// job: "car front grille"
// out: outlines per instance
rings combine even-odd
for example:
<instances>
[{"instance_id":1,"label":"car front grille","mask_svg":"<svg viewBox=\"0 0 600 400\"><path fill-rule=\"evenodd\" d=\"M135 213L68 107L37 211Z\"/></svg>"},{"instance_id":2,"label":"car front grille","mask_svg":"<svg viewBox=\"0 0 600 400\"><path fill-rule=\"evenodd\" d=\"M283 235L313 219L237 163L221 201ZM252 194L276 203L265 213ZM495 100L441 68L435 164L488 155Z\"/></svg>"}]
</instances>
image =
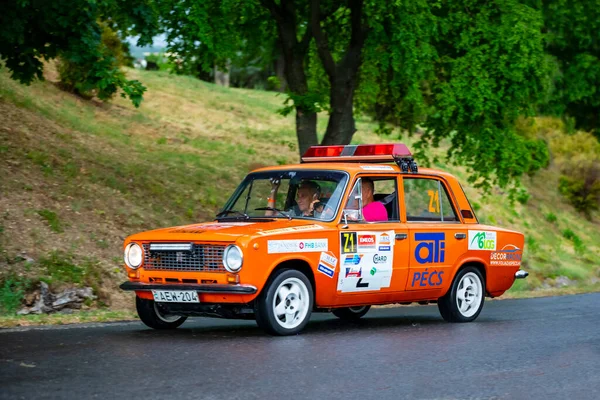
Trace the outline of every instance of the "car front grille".
<instances>
[{"instance_id":1,"label":"car front grille","mask_svg":"<svg viewBox=\"0 0 600 400\"><path fill-rule=\"evenodd\" d=\"M159 270L174 271L209 272L226 272L222 262L225 245L194 244L191 251L150 251L150 244L143 244L144 252L144 262L143 266L145 270L161 271Z\"/></svg>"}]
</instances>

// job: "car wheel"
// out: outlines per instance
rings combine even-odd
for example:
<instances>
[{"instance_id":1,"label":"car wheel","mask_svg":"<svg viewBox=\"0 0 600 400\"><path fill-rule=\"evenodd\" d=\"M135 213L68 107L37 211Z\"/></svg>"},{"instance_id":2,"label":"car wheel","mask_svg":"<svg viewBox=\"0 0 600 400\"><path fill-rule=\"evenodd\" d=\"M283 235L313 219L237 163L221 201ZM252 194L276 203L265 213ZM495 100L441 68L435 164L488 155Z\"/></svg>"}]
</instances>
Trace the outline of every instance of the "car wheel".
<instances>
[{"instance_id":1,"label":"car wheel","mask_svg":"<svg viewBox=\"0 0 600 400\"><path fill-rule=\"evenodd\" d=\"M188 318L183 316L171 315L166 314L160 310L154 300L143 299L136 296L136 307L138 315L143 323L149 327L156 329L174 329L180 326Z\"/></svg>"},{"instance_id":2,"label":"car wheel","mask_svg":"<svg viewBox=\"0 0 600 400\"><path fill-rule=\"evenodd\" d=\"M475 320L483 308L485 295L485 287L483 278L480 271L474 267L466 267L458 272L448 293L438 300L438 307L441 315L447 322L469 322Z\"/></svg>"},{"instance_id":3,"label":"car wheel","mask_svg":"<svg viewBox=\"0 0 600 400\"><path fill-rule=\"evenodd\" d=\"M313 289L307 277L298 270L284 269L277 272L272 276L255 303L255 314L258 325L270 334L284 336L298 333L308 324L313 306Z\"/></svg>"},{"instance_id":4,"label":"car wheel","mask_svg":"<svg viewBox=\"0 0 600 400\"><path fill-rule=\"evenodd\" d=\"M350 321L356 321L362 317L370 310L371 306L367 306L351 307L334 309L332 312L335 316L343 320Z\"/></svg>"}]
</instances>

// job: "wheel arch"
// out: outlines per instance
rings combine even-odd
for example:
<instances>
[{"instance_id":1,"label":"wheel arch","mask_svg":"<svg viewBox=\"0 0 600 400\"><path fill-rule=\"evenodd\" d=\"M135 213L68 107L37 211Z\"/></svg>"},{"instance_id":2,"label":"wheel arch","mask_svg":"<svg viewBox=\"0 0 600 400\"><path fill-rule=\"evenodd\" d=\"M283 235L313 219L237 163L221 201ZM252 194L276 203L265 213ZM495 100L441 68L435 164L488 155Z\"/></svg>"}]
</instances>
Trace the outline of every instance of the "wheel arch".
<instances>
[{"instance_id":1,"label":"wheel arch","mask_svg":"<svg viewBox=\"0 0 600 400\"><path fill-rule=\"evenodd\" d=\"M292 269L297 270L303 273L309 280L311 284L314 293L316 298L316 285L314 273L308 261L301 259L293 258L295 259L290 259L279 262L270 272L265 284L261 290L261 292L267 288L272 278L276 272L285 269Z\"/></svg>"},{"instance_id":2,"label":"wheel arch","mask_svg":"<svg viewBox=\"0 0 600 400\"><path fill-rule=\"evenodd\" d=\"M451 283L444 295L450 291L455 278L461 270L471 266L477 268L482 275L484 287L484 292L487 293L487 272L485 263L481 261L476 259L467 260L462 263L455 271L452 277Z\"/></svg>"}]
</instances>

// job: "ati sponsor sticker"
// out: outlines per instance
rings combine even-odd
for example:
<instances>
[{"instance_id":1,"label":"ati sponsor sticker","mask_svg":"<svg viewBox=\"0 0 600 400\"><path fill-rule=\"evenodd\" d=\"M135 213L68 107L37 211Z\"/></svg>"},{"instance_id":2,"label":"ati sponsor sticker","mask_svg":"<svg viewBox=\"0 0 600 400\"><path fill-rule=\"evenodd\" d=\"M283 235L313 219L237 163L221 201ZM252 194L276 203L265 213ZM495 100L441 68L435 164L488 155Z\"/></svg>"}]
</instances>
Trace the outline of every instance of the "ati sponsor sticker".
<instances>
[{"instance_id":1,"label":"ati sponsor sticker","mask_svg":"<svg viewBox=\"0 0 600 400\"><path fill-rule=\"evenodd\" d=\"M439 263L443 263L445 258L445 233L441 232L436 232L434 233L415 233L415 240L418 244L416 245L414 254L416 261L420 264Z\"/></svg>"},{"instance_id":2,"label":"ati sponsor sticker","mask_svg":"<svg viewBox=\"0 0 600 400\"><path fill-rule=\"evenodd\" d=\"M434 287L439 286L443 284L443 277L444 271L432 270L425 269L424 271L414 271L411 283L411 287Z\"/></svg>"},{"instance_id":3,"label":"ati sponsor sticker","mask_svg":"<svg viewBox=\"0 0 600 400\"><path fill-rule=\"evenodd\" d=\"M358 247L360 250L365 249L375 249L376 247L376 235L371 234L365 235L367 234L359 234L358 237Z\"/></svg>"},{"instance_id":4,"label":"ati sponsor sticker","mask_svg":"<svg viewBox=\"0 0 600 400\"><path fill-rule=\"evenodd\" d=\"M468 250L496 250L496 237L497 233L488 231L474 231L468 230Z\"/></svg>"},{"instance_id":5,"label":"ati sponsor sticker","mask_svg":"<svg viewBox=\"0 0 600 400\"><path fill-rule=\"evenodd\" d=\"M363 254L354 254L350 255L346 255L344 261L344 265L359 265L361 260L363 256Z\"/></svg>"},{"instance_id":6,"label":"ati sponsor sticker","mask_svg":"<svg viewBox=\"0 0 600 400\"><path fill-rule=\"evenodd\" d=\"M314 239L310 240L268 240L268 254L283 253L315 252L328 251L328 239Z\"/></svg>"},{"instance_id":7,"label":"ati sponsor sticker","mask_svg":"<svg viewBox=\"0 0 600 400\"><path fill-rule=\"evenodd\" d=\"M522 250L514 245L510 244L504 246L501 250L494 252L490 253L490 265L495 266L520 266L522 257Z\"/></svg>"}]
</instances>

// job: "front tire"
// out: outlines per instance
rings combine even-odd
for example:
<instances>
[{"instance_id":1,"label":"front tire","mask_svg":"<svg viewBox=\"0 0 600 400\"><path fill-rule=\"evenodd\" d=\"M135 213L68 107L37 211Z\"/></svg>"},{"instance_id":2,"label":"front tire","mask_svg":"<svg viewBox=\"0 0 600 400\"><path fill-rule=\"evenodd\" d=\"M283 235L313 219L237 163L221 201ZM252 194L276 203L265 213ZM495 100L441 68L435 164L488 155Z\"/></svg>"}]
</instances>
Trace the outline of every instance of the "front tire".
<instances>
[{"instance_id":1,"label":"front tire","mask_svg":"<svg viewBox=\"0 0 600 400\"><path fill-rule=\"evenodd\" d=\"M312 311L314 298L312 285L306 276L300 271L288 269L283 269L276 272L270 279L268 284L257 299L255 306L255 314L258 325L270 334L282 336L297 334L308 324Z\"/></svg>"},{"instance_id":2,"label":"front tire","mask_svg":"<svg viewBox=\"0 0 600 400\"><path fill-rule=\"evenodd\" d=\"M149 327L155 329L174 329L180 326L188 318L183 316L168 315L162 312L157 305L154 300L143 299L136 296L136 307L138 315L143 323Z\"/></svg>"},{"instance_id":3,"label":"front tire","mask_svg":"<svg viewBox=\"0 0 600 400\"><path fill-rule=\"evenodd\" d=\"M371 307L369 304L368 306L352 307L341 308L335 309L332 312L335 316L343 320L348 321L355 321L359 319L365 315L369 311Z\"/></svg>"},{"instance_id":4,"label":"front tire","mask_svg":"<svg viewBox=\"0 0 600 400\"><path fill-rule=\"evenodd\" d=\"M438 300L438 308L443 319L449 322L470 322L476 319L483 308L485 295L485 284L481 272L475 267L470 266L460 270L457 274L448 293Z\"/></svg>"}]
</instances>

